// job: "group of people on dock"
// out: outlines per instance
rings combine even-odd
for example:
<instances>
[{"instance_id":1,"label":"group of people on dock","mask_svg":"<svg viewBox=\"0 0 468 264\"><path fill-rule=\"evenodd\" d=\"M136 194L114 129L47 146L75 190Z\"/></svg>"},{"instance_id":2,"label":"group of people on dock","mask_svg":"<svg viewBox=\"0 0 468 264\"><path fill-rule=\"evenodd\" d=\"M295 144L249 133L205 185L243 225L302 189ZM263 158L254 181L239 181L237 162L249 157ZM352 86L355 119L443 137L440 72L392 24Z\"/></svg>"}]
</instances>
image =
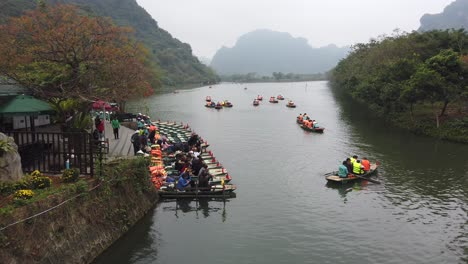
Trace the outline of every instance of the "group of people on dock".
<instances>
[{"instance_id":1,"label":"group of people on dock","mask_svg":"<svg viewBox=\"0 0 468 264\"><path fill-rule=\"evenodd\" d=\"M201 190L210 188L209 181L213 179L213 176L209 173L208 166L201 157L202 149L201 145L202 141L197 134L193 134L187 142L188 149L190 149L187 153L178 149L175 153L175 159L174 169L180 173L178 177L176 187L180 191L190 190L196 188ZM165 179L168 183L176 181L174 177L169 176ZM194 175L198 177L198 181L193 180ZM171 153L169 149L166 153Z\"/></svg>"},{"instance_id":2,"label":"group of people on dock","mask_svg":"<svg viewBox=\"0 0 468 264\"><path fill-rule=\"evenodd\" d=\"M339 165L338 175L341 179L342 178L352 177L356 175L361 175L366 173L370 171L370 164L369 160L365 157L360 160L359 160L357 155L354 155L354 156L343 161L341 165Z\"/></svg>"},{"instance_id":3,"label":"group of people on dock","mask_svg":"<svg viewBox=\"0 0 468 264\"><path fill-rule=\"evenodd\" d=\"M307 127L312 129L313 128L318 128L319 126L317 121L316 123L316 120L309 119L311 118L305 112L303 115L301 112L297 118L299 124L300 123Z\"/></svg>"}]
</instances>

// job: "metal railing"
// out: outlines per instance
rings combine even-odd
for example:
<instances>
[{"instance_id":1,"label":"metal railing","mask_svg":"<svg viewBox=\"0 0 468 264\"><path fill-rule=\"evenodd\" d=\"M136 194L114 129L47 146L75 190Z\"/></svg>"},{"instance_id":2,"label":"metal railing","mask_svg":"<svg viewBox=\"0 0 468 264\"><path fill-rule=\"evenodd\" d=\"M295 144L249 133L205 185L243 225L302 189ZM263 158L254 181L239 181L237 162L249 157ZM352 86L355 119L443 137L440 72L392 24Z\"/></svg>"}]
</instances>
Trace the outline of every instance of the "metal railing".
<instances>
[{"instance_id":1,"label":"metal railing","mask_svg":"<svg viewBox=\"0 0 468 264\"><path fill-rule=\"evenodd\" d=\"M13 138L18 147L18 151L21 157L22 170L27 173L36 170L47 173L60 173L69 166L71 168L78 168L81 174L94 176L96 161L103 149L101 142L94 140L91 134L84 132L35 132L14 131L4 133Z\"/></svg>"}]
</instances>

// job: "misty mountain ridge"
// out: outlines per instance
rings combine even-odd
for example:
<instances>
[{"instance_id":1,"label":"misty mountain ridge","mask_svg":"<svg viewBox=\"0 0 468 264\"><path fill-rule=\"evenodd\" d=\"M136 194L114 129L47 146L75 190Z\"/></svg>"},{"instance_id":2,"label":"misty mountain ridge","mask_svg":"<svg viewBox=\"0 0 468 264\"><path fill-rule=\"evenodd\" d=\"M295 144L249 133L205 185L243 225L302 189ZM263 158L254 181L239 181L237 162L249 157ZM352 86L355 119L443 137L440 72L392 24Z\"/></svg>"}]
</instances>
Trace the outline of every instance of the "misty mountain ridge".
<instances>
[{"instance_id":1,"label":"misty mountain ridge","mask_svg":"<svg viewBox=\"0 0 468 264\"><path fill-rule=\"evenodd\" d=\"M235 45L231 48L223 47L217 51L212 60L211 66L217 73L222 75L239 74L244 74L252 72L263 75L270 75L274 72L305 74L324 72L329 70L335 66L339 60L345 57L349 51L349 47L344 47L340 48L333 44L318 48L314 48L308 44L307 39L300 37L296 38L285 32L279 32L265 29L261 29L250 32L239 37Z\"/></svg>"},{"instance_id":2,"label":"misty mountain ridge","mask_svg":"<svg viewBox=\"0 0 468 264\"><path fill-rule=\"evenodd\" d=\"M443 12L438 14L426 14L421 17L420 21L421 25L419 31L439 30L452 29L458 29L463 28L468 31L468 0L456 0L444 8Z\"/></svg>"}]
</instances>

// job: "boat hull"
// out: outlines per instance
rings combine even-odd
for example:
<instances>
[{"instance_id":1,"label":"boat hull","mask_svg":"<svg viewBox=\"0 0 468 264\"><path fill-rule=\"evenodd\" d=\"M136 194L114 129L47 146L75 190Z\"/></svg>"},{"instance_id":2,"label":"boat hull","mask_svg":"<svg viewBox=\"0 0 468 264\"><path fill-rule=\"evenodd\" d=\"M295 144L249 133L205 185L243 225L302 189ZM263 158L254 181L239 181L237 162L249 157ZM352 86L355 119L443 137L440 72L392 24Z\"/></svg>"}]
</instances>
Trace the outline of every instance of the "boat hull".
<instances>
[{"instance_id":1,"label":"boat hull","mask_svg":"<svg viewBox=\"0 0 468 264\"><path fill-rule=\"evenodd\" d=\"M237 196L234 192L236 189L236 185L227 184L223 187L222 185L217 185L211 186L210 190L196 190L180 191L176 189L172 188L162 188L157 192L161 198L201 198L220 197L231 198Z\"/></svg>"},{"instance_id":2,"label":"boat hull","mask_svg":"<svg viewBox=\"0 0 468 264\"><path fill-rule=\"evenodd\" d=\"M311 132L322 133L324 132L324 128L321 127L317 128L310 128L303 125L301 125L301 128L307 131Z\"/></svg>"}]
</instances>

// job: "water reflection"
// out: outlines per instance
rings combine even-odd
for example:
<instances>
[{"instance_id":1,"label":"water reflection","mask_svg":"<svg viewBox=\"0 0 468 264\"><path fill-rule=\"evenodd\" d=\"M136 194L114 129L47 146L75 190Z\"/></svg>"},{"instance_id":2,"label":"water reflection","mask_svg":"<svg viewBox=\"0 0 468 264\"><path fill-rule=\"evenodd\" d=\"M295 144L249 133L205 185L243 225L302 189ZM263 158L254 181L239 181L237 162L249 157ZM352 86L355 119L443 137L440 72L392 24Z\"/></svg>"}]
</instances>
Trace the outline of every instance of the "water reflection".
<instances>
[{"instance_id":1,"label":"water reflection","mask_svg":"<svg viewBox=\"0 0 468 264\"><path fill-rule=\"evenodd\" d=\"M190 213L195 213L196 219L199 219L200 217L207 218L214 213L220 213L222 222L225 222L227 218L227 214L226 205L231 200L220 198L210 198L188 199L184 198L184 199L165 200L161 202L163 211L166 212L174 212L174 216L179 219L181 211L183 214Z\"/></svg>"},{"instance_id":2,"label":"water reflection","mask_svg":"<svg viewBox=\"0 0 468 264\"><path fill-rule=\"evenodd\" d=\"M96 259L94 260L93 264L110 263L139 263L145 259L156 259L158 254L157 239L159 237L159 233L155 225L155 218L154 216L155 208L151 209L147 215L140 220L128 233L123 236ZM114 253L119 252L119 255ZM127 245L133 245L130 247Z\"/></svg>"},{"instance_id":3,"label":"water reflection","mask_svg":"<svg viewBox=\"0 0 468 264\"><path fill-rule=\"evenodd\" d=\"M358 181L346 183L342 184L342 183L327 182L325 186L328 188L337 190L339 195L343 200L344 203L347 203L348 201L347 197L348 193L353 192L357 192L365 190L368 190L368 186L369 182L366 180L358 180Z\"/></svg>"}]
</instances>

